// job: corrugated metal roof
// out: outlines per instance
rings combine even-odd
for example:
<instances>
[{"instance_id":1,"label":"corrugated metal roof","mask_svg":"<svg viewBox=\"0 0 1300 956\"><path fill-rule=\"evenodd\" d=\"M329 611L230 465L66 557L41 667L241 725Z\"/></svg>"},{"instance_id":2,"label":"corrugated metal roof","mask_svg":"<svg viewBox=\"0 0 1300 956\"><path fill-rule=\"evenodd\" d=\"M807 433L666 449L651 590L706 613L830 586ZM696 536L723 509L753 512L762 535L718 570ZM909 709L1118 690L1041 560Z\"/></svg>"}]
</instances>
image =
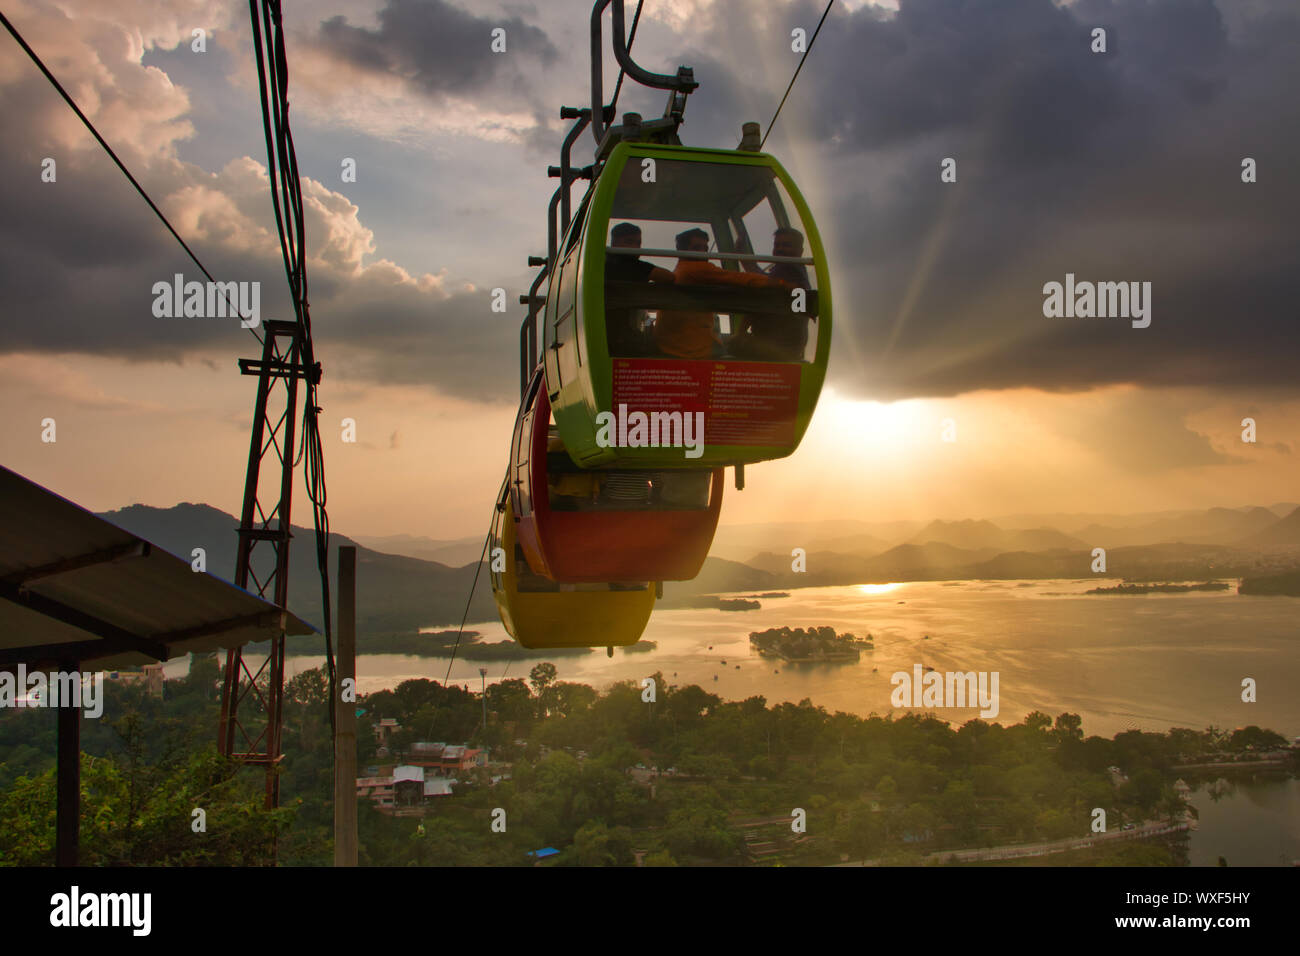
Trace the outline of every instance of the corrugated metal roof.
<instances>
[{"instance_id":1,"label":"corrugated metal roof","mask_svg":"<svg viewBox=\"0 0 1300 956\"><path fill-rule=\"evenodd\" d=\"M425 768L419 766L403 765L395 768L393 776L393 781L394 785L403 782L416 782L423 783L425 779Z\"/></svg>"},{"instance_id":2,"label":"corrugated metal roof","mask_svg":"<svg viewBox=\"0 0 1300 956\"><path fill-rule=\"evenodd\" d=\"M291 635L314 633L315 629L294 615L211 574L192 571L190 561L170 554L0 465L0 664L55 660L60 648L94 669L143 664L196 651L211 651L273 638L281 625Z\"/></svg>"},{"instance_id":3,"label":"corrugated metal roof","mask_svg":"<svg viewBox=\"0 0 1300 956\"><path fill-rule=\"evenodd\" d=\"M452 785L458 781L443 778L435 778L424 781L423 796L442 796L453 795Z\"/></svg>"}]
</instances>

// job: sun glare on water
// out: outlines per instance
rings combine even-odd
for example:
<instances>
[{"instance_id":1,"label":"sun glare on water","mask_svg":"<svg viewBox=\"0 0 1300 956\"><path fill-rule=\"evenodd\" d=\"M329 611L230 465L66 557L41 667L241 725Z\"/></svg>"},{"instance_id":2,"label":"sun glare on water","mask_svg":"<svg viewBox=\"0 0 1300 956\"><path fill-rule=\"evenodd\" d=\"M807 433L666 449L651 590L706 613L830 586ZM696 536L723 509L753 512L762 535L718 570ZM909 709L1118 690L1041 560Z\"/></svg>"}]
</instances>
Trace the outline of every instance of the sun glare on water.
<instances>
[{"instance_id":1,"label":"sun glare on water","mask_svg":"<svg viewBox=\"0 0 1300 956\"><path fill-rule=\"evenodd\" d=\"M877 595L890 593L901 587L901 583L868 584L858 585L857 588L860 593L866 595Z\"/></svg>"}]
</instances>

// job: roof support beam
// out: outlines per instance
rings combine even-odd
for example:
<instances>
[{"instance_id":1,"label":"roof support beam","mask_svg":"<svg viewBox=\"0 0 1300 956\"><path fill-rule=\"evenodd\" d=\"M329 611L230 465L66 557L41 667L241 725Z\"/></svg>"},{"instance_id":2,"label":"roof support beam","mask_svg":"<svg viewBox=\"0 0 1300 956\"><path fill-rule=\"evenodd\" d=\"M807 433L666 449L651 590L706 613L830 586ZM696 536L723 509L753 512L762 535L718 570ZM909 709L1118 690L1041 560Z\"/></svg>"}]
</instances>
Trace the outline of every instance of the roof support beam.
<instances>
[{"instance_id":1,"label":"roof support beam","mask_svg":"<svg viewBox=\"0 0 1300 956\"><path fill-rule=\"evenodd\" d=\"M134 540L116 546L12 573L2 578L0 582L24 587L37 580L67 573L93 566L127 558L148 557L152 549L150 543L140 540Z\"/></svg>"},{"instance_id":2,"label":"roof support beam","mask_svg":"<svg viewBox=\"0 0 1300 956\"><path fill-rule=\"evenodd\" d=\"M0 582L0 598L97 636L101 640L39 645L5 649L0 652L0 664L61 658L69 656L85 659L126 652L140 653L159 661L168 660L168 651L165 642L158 639L141 636L48 597L23 589L7 582Z\"/></svg>"},{"instance_id":3,"label":"roof support beam","mask_svg":"<svg viewBox=\"0 0 1300 956\"><path fill-rule=\"evenodd\" d=\"M286 611L278 610L268 610L205 624L182 630L153 635L152 640L169 644L251 627L287 629ZM263 639L270 639L278 635L268 633Z\"/></svg>"}]
</instances>

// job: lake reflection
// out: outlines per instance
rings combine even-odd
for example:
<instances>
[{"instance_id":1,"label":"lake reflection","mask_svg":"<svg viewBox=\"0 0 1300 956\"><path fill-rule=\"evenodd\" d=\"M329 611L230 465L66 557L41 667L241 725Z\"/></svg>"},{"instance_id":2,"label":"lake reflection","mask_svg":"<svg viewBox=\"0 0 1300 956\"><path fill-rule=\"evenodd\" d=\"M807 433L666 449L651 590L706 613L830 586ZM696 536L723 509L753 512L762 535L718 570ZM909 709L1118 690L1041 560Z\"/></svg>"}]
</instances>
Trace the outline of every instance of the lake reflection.
<instances>
[{"instance_id":1,"label":"lake reflection","mask_svg":"<svg viewBox=\"0 0 1300 956\"><path fill-rule=\"evenodd\" d=\"M1032 710L1080 713L1085 734L1109 737L1126 730L1166 731L1175 725L1198 729L1258 724L1293 738L1300 734L1300 668L1293 598L1241 596L1232 591L1140 596L1088 596L1082 592L1103 582L1093 580L932 582L799 589L782 598L762 598L759 611L655 610L644 637L658 646L640 654L617 649L612 659L602 649L583 657L554 659L560 678L603 688L618 680L636 680L660 670L675 685L694 683L729 700L764 695L770 704L808 698L816 705L863 715L890 712L890 675L922 663L941 671L999 671L1000 709L996 722L1017 723ZM748 632L779 626L804 627L824 624L876 641L857 664L793 665L758 657L749 647ZM368 693L416 676L443 680L447 659L365 654L358 661L359 689ZM524 677L539 659L520 657L509 663L456 660L450 680L480 687L479 666L488 668L488 681ZM488 642L509 639L498 621L469 625ZM1240 702L1242 677L1258 681L1258 703ZM289 659L289 675L323 663L319 656ZM978 715L974 708L937 711L958 724Z\"/></svg>"}]
</instances>

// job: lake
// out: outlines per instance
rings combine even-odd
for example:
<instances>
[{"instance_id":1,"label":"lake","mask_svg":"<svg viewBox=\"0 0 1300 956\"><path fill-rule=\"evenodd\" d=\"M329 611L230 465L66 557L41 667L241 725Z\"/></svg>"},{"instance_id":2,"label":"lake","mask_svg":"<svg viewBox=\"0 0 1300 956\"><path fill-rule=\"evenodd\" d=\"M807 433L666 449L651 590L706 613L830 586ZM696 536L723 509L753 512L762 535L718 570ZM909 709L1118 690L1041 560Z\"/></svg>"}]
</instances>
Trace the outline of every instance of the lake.
<instances>
[{"instance_id":1,"label":"lake","mask_svg":"<svg viewBox=\"0 0 1300 956\"><path fill-rule=\"evenodd\" d=\"M560 679L599 687L660 672L674 685L694 683L728 700L763 695L770 704L807 698L817 705L862 715L890 712L891 674L921 664L941 671L998 671L1000 702L997 723L1016 723L1031 711L1080 714L1085 734L1109 737L1126 730L1165 731L1175 726L1233 728L1255 723L1295 739L1300 733L1300 636L1297 625L1300 598L1237 595L1235 591L1137 595L1085 595L1087 589L1119 581L1086 580L925 582L798 589L785 598L761 599L761 609L744 612L709 610L655 610L644 636L658 646L649 652L606 651L554 660ZM864 637L870 632L876 645L855 664L793 665L760 657L749 646L748 632L779 626L803 627L826 625ZM365 654L358 659L358 689L369 693L417 677L444 680L447 659ZM518 658L511 662L455 661L450 679L479 689L479 666L487 667L489 681L526 676L539 658ZM469 625L488 641L509 639L498 621ZM323 664L323 657L295 657L286 662L289 675ZM975 708L938 710L938 714L959 724L978 715ZM1257 682L1257 703L1241 702L1241 681L1248 676Z\"/></svg>"},{"instance_id":2,"label":"lake","mask_svg":"<svg viewBox=\"0 0 1300 956\"><path fill-rule=\"evenodd\" d=\"M1240 596L1234 591L1139 595L1085 595L1088 588L1119 582L1091 580L926 582L799 589L782 598L761 598L761 609L744 612L709 610L655 610L644 637L658 645L651 651L555 658L559 678L603 688L619 680L639 680L660 670L675 685L694 683L728 700L763 695L770 704L807 698L815 704L861 715L890 712L891 674L921 664L943 671L998 671L1000 723L1017 723L1030 711L1080 714L1085 734L1109 737L1128 729L1165 732L1174 726L1234 728L1254 723L1294 738L1300 735L1300 635L1296 624L1300 598ZM1300 856L1300 780L1237 775L1214 798L1205 784L1196 784L1190 800L1200 813L1199 827L1189 835L1189 862L1197 867L1215 865L1222 854L1232 866L1288 864ZM792 665L758 657L749 646L748 632L779 626L824 626L875 639L856 664ZM365 654L358 659L358 689L369 693L411 678L445 679L447 659ZM518 658L510 662L455 661L450 678L478 690L480 665L488 669L488 681L526 676L540 658ZM488 642L509 639L499 622L469 625ZM289 676L323 664L323 657L290 657L285 666ZM936 711L957 725L977 715L974 708ZM1241 681L1248 676L1257 682L1257 703L1241 702ZM185 673L186 661L169 662L168 676Z\"/></svg>"},{"instance_id":3,"label":"lake","mask_svg":"<svg viewBox=\"0 0 1300 956\"><path fill-rule=\"evenodd\" d=\"M1250 866L1289 866L1300 859L1300 780L1280 778L1275 775L1250 777L1237 773L1226 778L1223 791L1212 794L1210 785L1198 785L1190 795L1190 802L1199 812L1198 828L1191 831L1188 847L1189 863L1193 866L1215 866L1222 855L1231 867Z\"/></svg>"}]
</instances>

